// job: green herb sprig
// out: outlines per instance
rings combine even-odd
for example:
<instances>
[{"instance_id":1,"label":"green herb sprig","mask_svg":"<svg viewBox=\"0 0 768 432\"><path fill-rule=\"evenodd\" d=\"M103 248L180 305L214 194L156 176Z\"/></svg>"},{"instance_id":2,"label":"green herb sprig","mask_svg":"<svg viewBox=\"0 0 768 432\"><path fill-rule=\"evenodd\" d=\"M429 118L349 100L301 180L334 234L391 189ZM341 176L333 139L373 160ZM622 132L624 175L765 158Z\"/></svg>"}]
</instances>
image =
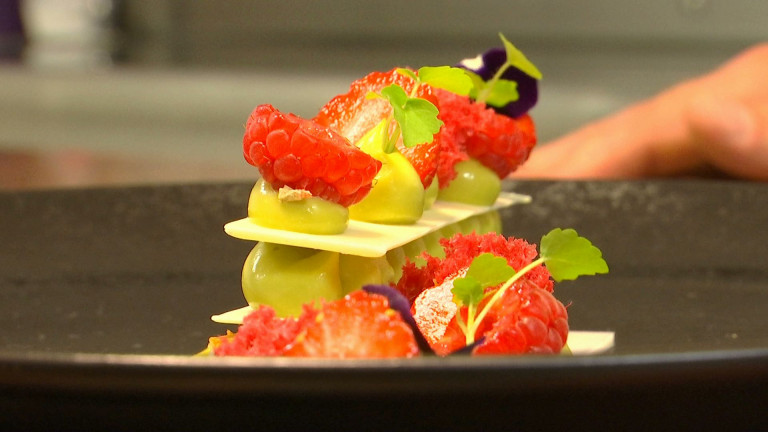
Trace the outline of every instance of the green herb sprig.
<instances>
[{"instance_id":1,"label":"green herb sprig","mask_svg":"<svg viewBox=\"0 0 768 432\"><path fill-rule=\"evenodd\" d=\"M463 69L446 66L428 67L421 67L417 72L403 68L398 68L397 72L413 79L415 83L409 95L400 85L392 84L384 88L379 93L371 92L366 96L370 98L380 97L388 100L393 109L390 121L394 120L396 124L385 145L384 152L389 153L395 150L397 141L402 137L403 145L407 148L426 143L432 142L434 135L438 133L443 123L438 117L439 111L437 107L429 101L415 96L419 87L425 85L441 88L461 94L468 95L472 87L472 81Z\"/></svg>"},{"instance_id":2,"label":"green herb sprig","mask_svg":"<svg viewBox=\"0 0 768 432\"><path fill-rule=\"evenodd\" d=\"M478 75L470 71L467 71L473 82L473 89L469 96L479 102L485 103L492 106L504 106L519 99L519 94L517 90L517 82L509 80L502 79L503 74L511 67L515 67L536 80L542 79L542 74L539 70L525 55L500 33L499 36L502 41L506 55L506 59L505 63L501 65L490 80L485 81Z\"/></svg>"},{"instance_id":3,"label":"green herb sprig","mask_svg":"<svg viewBox=\"0 0 768 432\"><path fill-rule=\"evenodd\" d=\"M512 269L504 258L485 253L478 256L471 263L464 277L454 279L452 292L458 307L467 306L467 319L465 323L461 313L457 312L457 322L465 335L467 346L475 342L475 334L481 323L493 306L503 295L505 291L532 269L542 264L546 266L555 281L572 280L582 276L609 273L608 265L602 257L602 252L587 239L578 235L575 230L555 228L541 238L539 258L519 270ZM480 304L487 297L491 297L479 311ZM485 292L486 289L500 284L499 288Z\"/></svg>"}]
</instances>

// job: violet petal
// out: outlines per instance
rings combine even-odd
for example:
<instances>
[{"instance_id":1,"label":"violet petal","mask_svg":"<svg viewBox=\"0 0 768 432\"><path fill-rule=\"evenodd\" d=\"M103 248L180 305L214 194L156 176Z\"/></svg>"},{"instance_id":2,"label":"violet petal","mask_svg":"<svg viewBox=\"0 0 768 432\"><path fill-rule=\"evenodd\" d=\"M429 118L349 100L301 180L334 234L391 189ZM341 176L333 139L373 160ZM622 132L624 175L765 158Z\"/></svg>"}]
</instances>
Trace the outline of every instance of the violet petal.
<instances>
[{"instance_id":1,"label":"violet petal","mask_svg":"<svg viewBox=\"0 0 768 432\"><path fill-rule=\"evenodd\" d=\"M406 297L394 288L387 285L364 285L363 290L369 293L382 295L388 299L390 308L400 313L403 321L411 327L418 346L422 353L434 353L428 342L421 332L410 310L410 304Z\"/></svg>"},{"instance_id":2,"label":"violet petal","mask_svg":"<svg viewBox=\"0 0 768 432\"><path fill-rule=\"evenodd\" d=\"M505 106L501 107L491 107L501 114L516 118L526 113L538 102L538 80L537 80L514 66L507 69L501 77L503 79L517 82L517 90L519 94L518 100L511 102ZM465 59L456 66L462 68L472 71L486 81L490 80L498 70L506 61L506 51L502 48L492 48L481 55L479 59Z\"/></svg>"}]
</instances>

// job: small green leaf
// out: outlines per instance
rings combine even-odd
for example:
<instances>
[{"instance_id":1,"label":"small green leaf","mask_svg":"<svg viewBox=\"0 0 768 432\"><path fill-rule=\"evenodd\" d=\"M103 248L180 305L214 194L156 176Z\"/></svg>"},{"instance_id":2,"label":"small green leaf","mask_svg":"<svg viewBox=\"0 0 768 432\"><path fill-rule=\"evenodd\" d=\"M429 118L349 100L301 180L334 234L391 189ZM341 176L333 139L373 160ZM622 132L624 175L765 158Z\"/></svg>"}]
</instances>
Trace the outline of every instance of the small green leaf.
<instances>
[{"instance_id":1,"label":"small green leaf","mask_svg":"<svg viewBox=\"0 0 768 432\"><path fill-rule=\"evenodd\" d=\"M426 100L415 98L407 100L406 107L399 119L396 113L395 118L401 126L401 131L403 139L403 143L405 147L412 147L419 144L431 142L444 123L437 117L439 112L436 106Z\"/></svg>"},{"instance_id":2,"label":"small green leaf","mask_svg":"<svg viewBox=\"0 0 768 432\"><path fill-rule=\"evenodd\" d=\"M478 281L483 288L491 287L502 283L506 281L516 273L515 269L510 266L505 258L496 256L491 253L484 253L474 258L467 271L466 277L471 277Z\"/></svg>"},{"instance_id":3,"label":"small green leaf","mask_svg":"<svg viewBox=\"0 0 768 432\"><path fill-rule=\"evenodd\" d=\"M453 281L453 287L451 291L455 298L459 303L459 305L472 306L477 306L484 296L484 292L483 288L479 282L470 276L466 276L462 278L458 278Z\"/></svg>"},{"instance_id":4,"label":"small green leaf","mask_svg":"<svg viewBox=\"0 0 768 432\"><path fill-rule=\"evenodd\" d=\"M390 101L390 102L393 107L402 109L405 105L406 101L408 100L408 96L403 88L395 84L391 84L381 90L381 95Z\"/></svg>"},{"instance_id":5,"label":"small green leaf","mask_svg":"<svg viewBox=\"0 0 768 432\"><path fill-rule=\"evenodd\" d=\"M489 105L497 107L503 107L510 103L519 100L519 94L517 90L517 82L509 80L499 79L492 88L485 102Z\"/></svg>"},{"instance_id":6,"label":"small green leaf","mask_svg":"<svg viewBox=\"0 0 768 432\"><path fill-rule=\"evenodd\" d=\"M476 100L479 93L483 91L487 84L485 80L481 76L474 72L466 69L465 74L472 80L473 86L469 94L470 98Z\"/></svg>"},{"instance_id":7,"label":"small green leaf","mask_svg":"<svg viewBox=\"0 0 768 432\"><path fill-rule=\"evenodd\" d=\"M410 98L400 86L393 84L381 89L381 95L389 100L393 108L393 117L399 124L404 147L412 147L419 144L431 142L435 134L439 132L443 122L437 118L439 112L437 107L427 100L418 98Z\"/></svg>"},{"instance_id":8,"label":"small green leaf","mask_svg":"<svg viewBox=\"0 0 768 432\"><path fill-rule=\"evenodd\" d=\"M507 63L522 71L533 78L538 80L542 79L542 74L536 66L518 49L500 33L499 35L503 43L506 53L507 59Z\"/></svg>"},{"instance_id":9,"label":"small green leaf","mask_svg":"<svg viewBox=\"0 0 768 432\"><path fill-rule=\"evenodd\" d=\"M433 87L439 88L464 96L468 95L473 87L473 82L464 69L447 66L440 66L434 67L426 66L418 69L418 80Z\"/></svg>"},{"instance_id":10,"label":"small green leaf","mask_svg":"<svg viewBox=\"0 0 768 432\"><path fill-rule=\"evenodd\" d=\"M396 71L400 74L408 77L412 79L418 83L419 79L416 73L410 69L404 68L397 68Z\"/></svg>"},{"instance_id":11,"label":"small green leaf","mask_svg":"<svg viewBox=\"0 0 768 432\"><path fill-rule=\"evenodd\" d=\"M579 236L575 230L555 228L542 238L540 244L540 255L550 273L555 281L572 280L583 275L594 275L600 273L609 273L608 265L602 257L602 252L587 239Z\"/></svg>"}]
</instances>

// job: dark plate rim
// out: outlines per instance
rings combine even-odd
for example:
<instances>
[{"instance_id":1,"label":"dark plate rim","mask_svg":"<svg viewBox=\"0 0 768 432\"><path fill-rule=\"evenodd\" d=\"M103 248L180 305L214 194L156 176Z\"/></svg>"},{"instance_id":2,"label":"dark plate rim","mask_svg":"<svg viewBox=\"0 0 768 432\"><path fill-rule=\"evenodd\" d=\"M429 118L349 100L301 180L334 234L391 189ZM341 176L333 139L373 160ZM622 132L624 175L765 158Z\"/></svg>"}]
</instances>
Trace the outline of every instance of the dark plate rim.
<instances>
[{"instance_id":1,"label":"dark plate rim","mask_svg":"<svg viewBox=\"0 0 768 432\"><path fill-rule=\"evenodd\" d=\"M222 395L245 394L314 395L395 394L401 391L439 393L494 392L546 391L585 388L609 388L619 383L626 387L713 385L725 383L735 385L768 381L768 348L719 351L699 351L679 353L553 357L523 356L476 357L458 356L443 358L430 356L412 359L342 360L272 358L214 358L172 355L74 354L50 353L0 353L0 388L42 391L64 391L82 393L198 395L214 393Z\"/></svg>"}]
</instances>

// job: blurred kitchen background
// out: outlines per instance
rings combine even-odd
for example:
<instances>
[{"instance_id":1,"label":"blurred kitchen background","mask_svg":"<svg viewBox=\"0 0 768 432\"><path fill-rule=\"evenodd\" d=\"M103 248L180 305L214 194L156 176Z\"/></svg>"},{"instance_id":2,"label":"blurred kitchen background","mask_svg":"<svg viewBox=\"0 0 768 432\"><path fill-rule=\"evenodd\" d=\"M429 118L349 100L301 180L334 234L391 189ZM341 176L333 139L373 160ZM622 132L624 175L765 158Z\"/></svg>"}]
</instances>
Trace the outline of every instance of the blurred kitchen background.
<instances>
[{"instance_id":1,"label":"blurred kitchen background","mask_svg":"<svg viewBox=\"0 0 768 432\"><path fill-rule=\"evenodd\" d=\"M0 0L0 189L179 182L226 181L252 179L256 172L242 160L241 149L242 126L254 105L268 102L283 110L310 117L332 96L345 92L350 81L374 69L387 70L393 67L450 64L499 44L497 33L502 32L534 61L544 73L539 104L533 111L541 143L687 78L704 73L753 43L768 39L768 2L761 0L429 0L423 1L203 0Z\"/></svg>"}]
</instances>

